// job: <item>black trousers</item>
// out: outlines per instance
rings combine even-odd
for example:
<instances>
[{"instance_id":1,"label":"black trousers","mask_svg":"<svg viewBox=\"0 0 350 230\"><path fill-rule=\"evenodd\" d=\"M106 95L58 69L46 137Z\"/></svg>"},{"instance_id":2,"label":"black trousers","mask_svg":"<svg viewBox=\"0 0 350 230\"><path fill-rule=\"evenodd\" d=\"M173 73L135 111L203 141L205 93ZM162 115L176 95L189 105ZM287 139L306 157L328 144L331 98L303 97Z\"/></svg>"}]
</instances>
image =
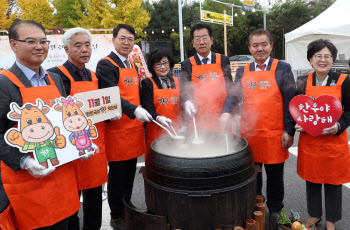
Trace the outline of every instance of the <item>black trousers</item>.
<instances>
[{"instance_id":1,"label":"black trousers","mask_svg":"<svg viewBox=\"0 0 350 230\"><path fill-rule=\"evenodd\" d=\"M320 184L313 183L308 181L306 181L307 204L308 212L311 217L322 217L322 185L324 186L325 206L326 216L326 220L332 222L336 222L342 219L342 185Z\"/></svg>"},{"instance_id":2,"label":"black trousers","mask_svg":"<svg viewBox=\"0 0 350 230\"><path fill-rule=\"evenodd\" d=\"M129 160L123 161L112 161L108 163L109 165L108 184L107 188L108 196L108 201L111 211L111 218L114 219L121 218L125 219L124 207L123 202L123 198L125 198L126 202L130 202L131 199L133 186L137 163L137 157Z\"/></svg>"},{"instance_id":3,"label":"black trousers","mask_svg":"<svg viewBox=\"0 0 350 230\"><path fill-rule=\"evenodd\" d=\"M69 229L68 225L69 227L69 219L70 217L67 218L62 220L51 226L43 227L44 228L39 228L36 230L67 230Z\"/></svg>"},{"instance_id":4,"label":"black trousers","mask_svg":"<svg viewBox=\"0 0 350 230\"><path fill-rule=\"evenodd\" d=\"M80 191L79 192L79 198L82 193L83 199L83 230L98 230L101 228L102 222L102 185L97 187ZM80 229L79 225L79 221L78 212L77 212L69 218L69 230L78 230Z\"/></svg>"},{"instance_id":5,"label":"black trousers","mask_svg":"<svg viewBox=\"0 0 350 230\"><path fill-rule=\"evenodd\" d=\"M270 213L279 212L284 206L283 200L284 198L284 163L274 164L264 164L255 162L255 164L265 168L266 176L267 176L266 181L266 196L267 200L266 203ZM263 179L262 172L258 172L257 179L257 195L262 195L262 191Z\"/></svg>"}]
</instances>

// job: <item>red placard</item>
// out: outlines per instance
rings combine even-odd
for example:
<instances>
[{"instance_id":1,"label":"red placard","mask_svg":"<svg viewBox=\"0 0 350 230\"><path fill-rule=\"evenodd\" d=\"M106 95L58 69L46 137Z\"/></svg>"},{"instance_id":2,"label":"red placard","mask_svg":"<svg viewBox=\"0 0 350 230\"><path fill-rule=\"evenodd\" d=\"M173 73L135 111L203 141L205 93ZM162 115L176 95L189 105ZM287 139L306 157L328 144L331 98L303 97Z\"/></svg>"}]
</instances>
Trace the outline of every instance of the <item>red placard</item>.
<instances>
[{"instance_id":1,"label":"red placard","mask_svg":"<svg viewBox=\"0 0 350 230\"><path fill-rule=\"evenodd\" d=\"M289 110L293 118L297 124L301 126L304 130L306 132L313 136L317 136L322 134L323 130L332 126L337 122L340 117L342 113L342 106L340 101L336 97L328 95L323 95L314 99L308 96L304 95L299 95L294 97L289 104Z\"/></svg>"}]
</instances>

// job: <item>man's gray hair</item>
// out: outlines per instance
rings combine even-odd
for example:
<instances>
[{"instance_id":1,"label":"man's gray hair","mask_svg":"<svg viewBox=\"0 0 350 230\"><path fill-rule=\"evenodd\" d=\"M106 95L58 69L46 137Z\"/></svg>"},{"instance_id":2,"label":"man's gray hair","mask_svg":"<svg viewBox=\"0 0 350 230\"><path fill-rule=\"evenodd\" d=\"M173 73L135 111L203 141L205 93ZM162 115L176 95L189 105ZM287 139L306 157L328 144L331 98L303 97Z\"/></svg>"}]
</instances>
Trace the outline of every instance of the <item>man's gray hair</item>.
<instances>
[{"instance_id":1,"label":"man's gray hair","mask_svg":"<svg viewBox=\"0 0 350 230\"><path fill-rule=\"evenodd\" d=\"M68 46L70 45L70 41L77 35L80 34L84 34L88 35L91 43L92 39L92 36L90 32L86 29L80 27L76 27L74 28L68 29L64 34L62 39L64 46Z\"/></svg>"}]
</instances>

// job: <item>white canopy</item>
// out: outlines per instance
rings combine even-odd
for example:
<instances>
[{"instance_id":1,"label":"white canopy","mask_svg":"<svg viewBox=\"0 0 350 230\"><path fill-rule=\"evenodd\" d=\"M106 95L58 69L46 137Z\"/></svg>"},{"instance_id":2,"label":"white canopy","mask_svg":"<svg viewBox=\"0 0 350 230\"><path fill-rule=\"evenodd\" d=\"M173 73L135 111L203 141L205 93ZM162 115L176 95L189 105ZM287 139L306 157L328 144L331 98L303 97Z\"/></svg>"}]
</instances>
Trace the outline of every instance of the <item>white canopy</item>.
<instances>
[{"instance_id":1,"label":"white canopy","mask_svg":"<svg viewBox=\"0 0 350 230\"><path fill-rule=\"evenodd\" d=\"M321 38L330 40L338 48L338 59L346 60L350 58L350 1L348 0L337 0L337 1L317 17L300 27L294 30L289 33L285 34L286 50L286 61L291 64L295 77L297 77L297 71L301 71L311 69L311 67L306 57L307 49L307 45L312 41Z\"/></svg>"}]
</instances>

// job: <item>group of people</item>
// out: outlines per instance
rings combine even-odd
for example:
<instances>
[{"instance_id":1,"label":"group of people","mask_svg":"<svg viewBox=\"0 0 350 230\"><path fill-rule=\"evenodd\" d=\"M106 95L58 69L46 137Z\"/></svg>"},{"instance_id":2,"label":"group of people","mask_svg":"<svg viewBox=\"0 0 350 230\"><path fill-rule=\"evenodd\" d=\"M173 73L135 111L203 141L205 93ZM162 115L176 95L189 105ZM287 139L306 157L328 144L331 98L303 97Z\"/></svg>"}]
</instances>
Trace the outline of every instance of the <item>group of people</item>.
<instances>
[{"instance_id":1,"label":"group of people","mask_svg":"<svg viewBox=\"0 0 350 230\"><path fill-rule=\"evenodd\" d=\"M349 76L329 71L337 55L336 47L329 41L320 39L308 44L307 57L315 72L298 78L296 83L289 64L270 57L274 41L268 31L261 29L253 31L248 38L248 48L254 58L253 62L238 70L233 82L228 57L211 51L213 40L213 30L209 25L201 23L193 26L190 32L193 46L198 53L181 63L181 74L179 78L172 76L173 58L166 50L158 49L151 52L148 58L148 67L153 76L140 82L137 68L129 57L133 49L136 34L134 28L127 24L119 24L113 31L113 49L110 54L98 62L95 73L84 66L91 58L91 33L83 28L68 29L63 36L63 44L69 59L62 65L44 71L41 65L47 56L49 44L43 27L39 23L29 20L13 22L9 30L9 42L17 60L10 69L0 73L0 151L1 169L0 198L0 227L6 226L10 229L80 229L77 213L80 208L79 196L83 196L83 229L100 229L102 217L102 185L108 181L108 201L111 212L110 225L115 229L125 229L124 202L133 208L131 198L136 168L137 158L148 151L153 141L165 133L151 121L155 120L167 127L173 126L178 130L187 130L189 117L197 116L199 129L218 132L227 131L232 122L232 114L241 111L240 135L247 139L253 151L255 163L266 170L266 203L270 213L271 224L291 224L283 209L284 189L284 165L289 155L288 148L292 146L295 130L300 132L297 172L306 182L307 194L307 206L310 217L310 224L317 224L322 218L321 188L324 183L326 206L326 230L335 229L335 222L341 219L342 184L350 181L350 160L346 129L349 125L350 101ZM29 102L33 104L38 97L46 102L56 98L118 85L120 90L122 114L116 113L112 119L96 124L99 135L96 141L100 153L89 154L81 159L65 164L55 169L43 167L29 155L22 153L16 148L7 145L4 139L5 132L17 124L7 118L11 102L21 105ZM333 95L341 101L345 111L335 125L324 130L322 136L316 137L311 136L295 123L288 109L289 103L296 94L303 94L315 97L325 94ZM257 194L262 194L262 170L257 175Z\"/></svg>"}]
</instances>

